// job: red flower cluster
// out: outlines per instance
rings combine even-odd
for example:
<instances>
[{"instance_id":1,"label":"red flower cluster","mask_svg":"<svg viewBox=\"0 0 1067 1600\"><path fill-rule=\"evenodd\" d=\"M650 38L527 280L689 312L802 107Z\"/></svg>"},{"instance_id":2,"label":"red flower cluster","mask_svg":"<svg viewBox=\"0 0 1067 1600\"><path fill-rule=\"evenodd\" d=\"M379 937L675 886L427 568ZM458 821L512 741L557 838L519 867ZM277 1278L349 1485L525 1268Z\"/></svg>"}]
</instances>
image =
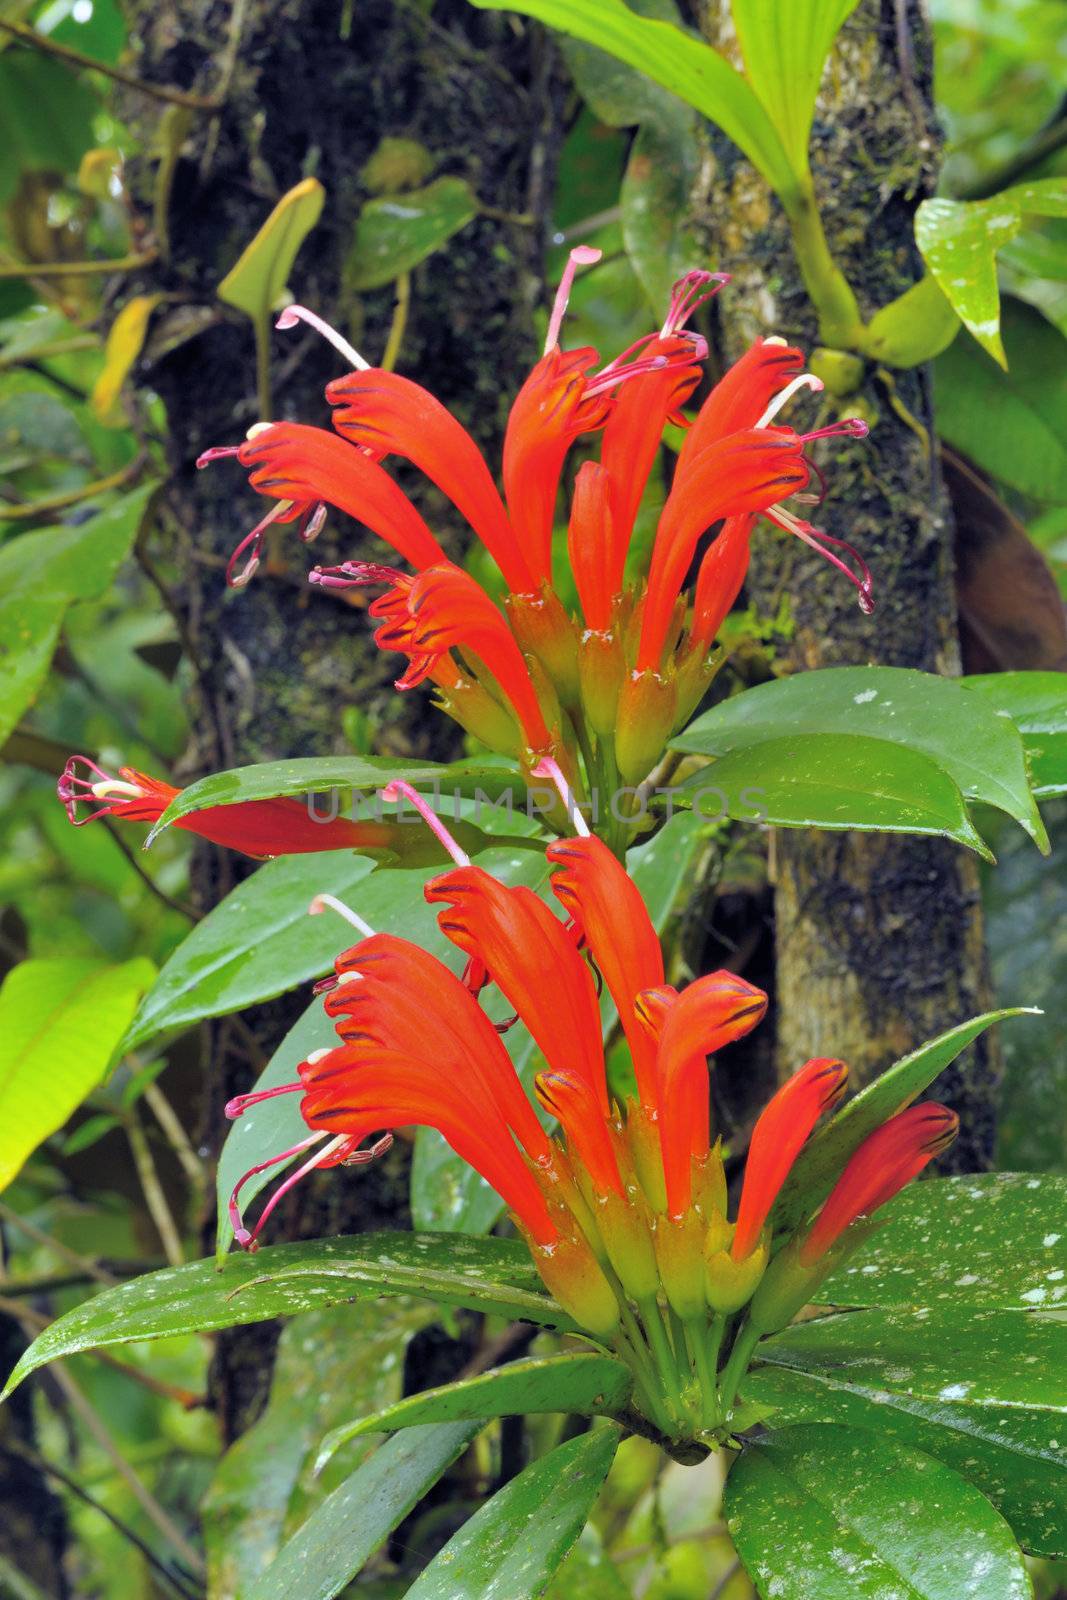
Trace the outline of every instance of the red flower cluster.
<instances>
[{"instance_id":1,"label":"red flower cluster","mask_svg":"<svg viewBox=\"0 0 1067 1600\"><path fill-rule=\"evenodd\" d=\"M827 546L840 545L780 503L807 490L814 469L805 452L820 436L866 433L865 423L851 418L804 435L773 420L796 390L823 386L803 369L802 353L778 338L760 339L709 393L688 430L646 569L626 574L635 520L668 422L687 424L681 410L701 382L706 345L685 327L695 309L726 281L721 275L693 271L680 280L663 326L599 370L595 349L561 350L559 336L574 269L599 253L579 249L561 284L544 351L511 407L503 451L503 499L477 445L458 421L426 389L396 373L371 368L332 330L300 306L283 313L279 327L310 320L347 355L357 370L327 385L335 432L290 422L256 425L243 445L205 450L198 465L234 455L273 508L236 548L227 575L235 587L247 583L260 561L268 526L294 521L305 539L313 538L331 504L361 521L400 554L413 573L361 562L313 570L310 580L324 587L385 583L387 592L371 606L379 645L409 657L398 688L433 679L445 709L481 740L531 766L549 754L580 787L578 749L604 776L635 783L651 768L671 732L688 718L710 681L709 649L745 578L752 529L759 514L800 536L848 574L870 609L870 576L857 556L858 576ZM450 562L429 526L380 463L390 455L412 463L445 494L497 563L509 591L503 612L473 578ZM600 434L600 459L585 461L575 476L566 542L583 615L571 618L553 586L553 529L565 459L574 441ZM717 522L723 527L701 560L688 624L683 591L704 534Z\"/></svg>"}]
</instances>

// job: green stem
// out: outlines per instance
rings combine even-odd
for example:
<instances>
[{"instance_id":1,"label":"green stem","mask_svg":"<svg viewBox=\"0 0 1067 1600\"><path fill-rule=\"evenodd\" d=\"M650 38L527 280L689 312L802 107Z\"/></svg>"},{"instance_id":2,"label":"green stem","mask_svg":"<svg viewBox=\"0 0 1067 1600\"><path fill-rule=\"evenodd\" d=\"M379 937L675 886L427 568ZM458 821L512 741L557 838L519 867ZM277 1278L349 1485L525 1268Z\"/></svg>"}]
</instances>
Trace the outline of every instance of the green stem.
<instances>
[{"instance_id":1,"label":"green stem","mask_svg":"<svg viewBox=\"0 0 1067 1600\"><path fill-rule=\"evenodd\" d=\"M706 1428L715 1427L719 1421L719 1408L717 1378L717 1355L726 1319L718 1315L713 1320L709 1331L702 1319L693 1319L685 1324L685 1332L700 1384L702 1407L702 1425Z\"/></svg>"},{"instance_id":2,"label":"green stem","mask_svg":"<svg viewBox=\"0 0 1067 1600\"><path fill-rule=\"evenodd\" d=\"M666 1406L676 1421L680 1421L683 1415L675 1358L668 1339L657 1301L652 1298L638 1303L638 1309L656 1365Z\"/></svg>"},{"instance_id":3,"label":"green stem","mask_svg":"<svg viewBox=\"0 0 1067 1600\"><path fill-rule=\"evenodd\" d=\"M271 320L269 316L256 316L254 321L256 352L256 377L258 420L264 422L271 421L272 403L270 363L270 338Z\"/></svg>"},{"instance_id":4,"label":"green stem","mask_svg":"<svg viewBox=\"0 0 1067 1600\"><path fill-rule=\"evenodd\" d=\"M759 1331L746 1324L739 1333L723 1373L720 1389L721 1417L726 1420L732 1410L740 1383L749 1365L753 1353L761 1335Z\"/></svg>"},{"instance_id":5,"label":"green stem","mask_svg":"<svg viewBox=\"0 0 1067 1600\"><path fill-rule=\"evenodd\" d=\"M809 178L803 187L784 201L800 271L819 321L820 338L829 346L842 349L861 348L865 330L855 296L831 254Z\"/></svg>"}]
</instances>

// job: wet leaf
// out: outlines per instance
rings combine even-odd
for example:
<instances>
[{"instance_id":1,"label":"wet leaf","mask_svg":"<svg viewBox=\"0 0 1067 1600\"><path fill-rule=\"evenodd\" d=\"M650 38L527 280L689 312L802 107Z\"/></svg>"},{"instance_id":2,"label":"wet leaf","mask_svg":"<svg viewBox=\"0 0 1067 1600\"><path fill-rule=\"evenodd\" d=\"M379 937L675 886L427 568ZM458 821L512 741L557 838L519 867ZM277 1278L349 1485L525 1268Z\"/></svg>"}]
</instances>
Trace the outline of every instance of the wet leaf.
<instances>
[{"instance_id":1,"label":"wet leaf","mask_svg":"<svg viewBox=\"0 0 1067 1600\"><path fill-rule=\"evenodd\" d=\"M325 200L325 190L316 178L305 178L284 195L218 287L218 298L244 312L255 323L263 324L282 302L293 263L303 241L319 221Z\"/></svg>"},{"instance_id":2,"label":"wet leaf","mask_svg":"<svg viewBox=\"0 0 1067 1600\"><path fill-rule=\"evenodd\" d=\"M439 249L478 214L478 203L468 183L455 175L438 178L424 188L371 199L364 205L357 222L353 244L344 264L344 281L351 290L364 291L384 286L415 267Z\"/></svg>"},{"instance_id":3,"label":"wet leaf","mask_svg":"<svg viewBox=\"0 0 1067 1600\"><path fill-rule=\"evenodd\" d=\"M606 1425L570 1440L533 1463L489 1500L452 1538L408 1590L407 1600L536 1600L578 1537L614 1458L619 1440L618 1428Z\"/></svg>"},{"instance_id":4,"label":"wet leaf","mask_svg":"<svg viewBox=\"0 0 1067 1600\"><path fill-rule=\"evenodd\" d=\"M731 8L747 76L781 138L787 156L797 173L808 169L808 145L818 90L826 61L840 28L855 9L858 0L792 0L787 9L777 0L732 0Z\"/></svg>"},{"instance_id":5,"label":"wet leaf","mask_svg":"<svg viewBox=\"0 0 1067 1600\"><path fill-rule=\"evenodd\" d=\"M748 1446L728 1477L723 1508L738 1551L763 1600L879 1600L891 1594L917 1600L1032 1600L1032 1586L1010 1529L977 1488L933 1457L879 1435L849 1427L808 1424L776 1430Z\"/></svg>"},{"instance_id":6,"label":"wet leaf","mask_svg":"<svg viewBox=\"0 0 1067 1600\"><path fill-rule=\"evenodd\" d=\"M983 694L996 711L1010 717L1022 736L1034 793L1044 798L1067 794L1067 672L1039 672L1019 671L975 675L962 680L968 688Z\"/></svg>"},{"instance_id":7,"label":"wet leaf","mask_svg":"<svg viewBox=\"0 0 1067 1600\"><path fill-rule=\"evenodd\" d=\"M866 355L897 368L906 369L929 361L946 349L959 331L960 319L932 274L928 273L899 297L880 309L868 324L863 346Z\"/></svg>"}]
</instances>

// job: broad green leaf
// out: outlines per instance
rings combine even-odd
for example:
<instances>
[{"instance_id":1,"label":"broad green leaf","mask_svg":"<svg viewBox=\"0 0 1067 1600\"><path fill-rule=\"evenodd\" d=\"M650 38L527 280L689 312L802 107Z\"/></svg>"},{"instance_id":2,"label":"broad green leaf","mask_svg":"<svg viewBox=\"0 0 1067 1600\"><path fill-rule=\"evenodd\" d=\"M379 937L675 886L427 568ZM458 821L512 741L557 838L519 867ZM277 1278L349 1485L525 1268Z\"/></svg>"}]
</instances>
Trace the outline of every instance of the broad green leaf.
<instances>
[{"instance_id":1,"label":"broad green leaf","mask_svg":"<svg viewBox=\"0 0 1067 1600\"><path fill-rule=\"evenodd\" d=\"M238 768L208 775L178 792L147 838L146 847L170 824L201 809L270 798L338 792L340 811L345 816L353 797L371 793L400 777L422 792L439 793L444 807L456 796L477 798L486 806L505 801L509 794L516 810L526 805L526 789L513 766L465 761L443 764L370 756L297 758Z\"/></svg>"},{"instance_id":2,"label":"broad green leaf","mask_svg":"<svg viewBox=\"0 0 1067 1600\"><path fill-rule=\"evenodd\" d=\"M427 1308L397 1301L363 1302L357 1307L342 1306L306 1313L283 1328L273 1370L269 1403L258 1419L224 1454L201 1505L211 1593L217 1597L243 1594L273 1559L287 1535L301 1525L314 1504L336 1485L311 1480L311 1469L320 1443L341 1410L382 1407L396 1401L402 1393L405 1351L412 1336L434 1314ZM332 1465L336 1483L350 1476L374 1447L362 1439L338 1454Z\"/></svg>"},{"instance_id":3,"label":"broad green leaf","mask_svg":"<svg viewBox=\"0 0 1067 1600\"><path fill-rule=\"evenodd\" d=\"M242 311L253 321L262 325L282 302L293 263L303 241L319 221L325 200L325 190L317 179L310 177L302 180L282 197L216 290L220 299Z\"/></svg>"},{"instance_id":4,"label":"broad green leaf","mask_svg":"<svg viewBox=\"0 0 1067 1600\"><path fill-rule=\"evenodd\" d=\"M743 1381L745 1399L777 1406L771 1423L832 1422L869 1428L932 1454L978 1485L1011 1525L1024 1547L1036 1554L1060 1555L1067 1551L1067 1325L1009 1311L966 1314L953 1304L930 1311L871 1311L807 1322L761 1343L757 1354L763 1363Z\"/></svg>"},{"instance_id":5,"label":"broad green leaf","mask_svg":"<svg viewBox=\"0 0 1067 1600\"><path fill-rule=\"evenodd\" d=\"M1010 298L1003 306L1002 335L1009 362L1006 373L971 340L957 339L937 360L934 371L937 428L940 436L1001 482L1039 500L1067 504L1067 344L1062 333L1032 307Z\"/></svg>"},{"instance_id":6,"label":"broad green leaf","mask_svg":"<svg viewBox=\"0 0 1067 1600\"><path fill-rule=\"evenodd\" d=\"M967 800L980 800L1013 816L1042 848L1048 847L1046 835L1028 782L1022 741L1013 725L986 703L977 703L958 680L902 668L842 667L795 674L751 689L712 708L671 741L675 749L724 757L781 736L840 735L879 740L929 758L947 773Z\"/></svg>"},{"instance_id":7,"label":"broad green leaf","mask_svg":"<svg viewBox=\"0 0 1067 1600\"><path fill-rule=\"evenodd\" d=\"M932 273L927 273L899 297L880 309L868 324L863 342L864 353L869 357L897 368L907 369L933 359L951 344L959 331L960 319Z\"/></svg>"},{"instance_id":8,"label":"broad green leaf","mask_svg":"<svg viewBox=\"0 0 1067 1600\"><path fill-rule=\"evenodd\" d=\"M152 482L130 493L78 527L60 526L14 536L0 550L0 744L6 738L35 697L45 677L68 606L78 600L96 598L105 592L133 543L156 485Z\"/></svg>"},{"instance_id":9,"label":"broad green leaf","mask_svg":"<svg viewBox=\"0 0 1067 1600\"><path fill-rule=\"evenodd\" d=\"M133 1022L124 1046L127 1050L189 1026L205 1017L224 1014L285 992L329 971L337 954L353 942L353 934L333 912L309 918L308 907L316 893L327 892L349 902L376 929L406 934L420 941L420 931L433 925L421 891L433 871L381 871L376 874L367 858L337 851L279 858L265 864L229 894L191 932L164 965ZM483 853L478 862L507 882L537 882L545 873L544 858L534 851L494 849Z\"/></svg>"},{"instance_id":10,"label":"broad green leaf","mask_svg":"<svg viewBox=\"0 0 1067 1600\"><path fill-rule=\"evenodd\" d=\"M857 5L858 0L791 0L787 8L777 0L731 0L731 10L748 78L779 135L794 172L808 171L808 146L816 99L823 69L838 32Z\"/></svg>"},{"instance_id":11,"label":"broad green leaf","mask_svg":"<svg viewBox=\"0 0 1067 1600\"><path fill-rule=\"evenodd\" d=\"M215 1330L382 1295L407 1295L569 1330L572 1322L545 1292L528 1253L520 1241L397 1232L340 1237L267 1247L256 1254L231 1254L220 1271L214 1257L152 1273L105 1291L51 1323L24 1354L8 1382L5 1394L30 1372L49 1361L87 1349L180 1333Z\"/></svg>"},{"instance_id":12,"label":"broad green leaf","mask_svg":"<svg viewBox=\"0 0 1067 1600\"><path fill-rule=\"evenodd\" d=\"M882 1436L849 1427L806 1424L777 1430L748 1445L727 1479L724 1503L727 1524L743 1562L763 1600L939 1600L1032 1600L1032 1586L1011 1530L976 1487L934 1458Z\"/></svg>"},{"instance_id":13,"label":"broad green leaf","mask_svg":"<svg viewBox=\"0 0 1067 1600\"><path fill-rule=\"evenodd\" d=\"M938 198L922 201L915 215L916 241L929 269L965 326L1001 367L1007 369L1008 363L1000 333L1000 302L996 263L996 253L1013 240L1028 215L1067 216L1067 179L1049 178L1015 186L985 200L960 201Z\"/></svg>"},{"instance_id":14,"label":"broad green leaf","mask_svg":"<svg viewBox=\"0 0 1067 1600\"><path fill-rule=\"evenodd\" d=\"M141 995L152 980L154 968L146 958L137 958L114 968L89 958L24 960L9 971L0 990L0 1190L10 1183L34 1149L64 1123L104 1076Z\"/></svg>"},{"instance_id":15,"label":"broad green leaf","mask_svg":"<svg viewBox=\"0 0 1067 1600\"><path fill-rule=\"evenodd\" d=\"M776 1227L792 1229L826 1197L851 1154L877 1127L918 1098L975 1039L994 1023L1012 1017L1036 1014L1026 1008L1010 1008L987 1013L954 1027L905 1056L860 1090L803 1148L782 1190L774 1212Z\"/></svg>"},{"instance_id":16,"label":"broad green leaf","mask_svg":"<svg viewBox=\"0 0 1067 1600\"><path fill-rule=\"evenodd\" d=\"M533 1463L489 1500L452 1538L408 1590L407 1600L536 1600L578 1537L610 1467L619 1441L619 1430L610 1424L570 1440Z\"/></svg>"},{"instance_id":17,"label":"broad green leaf","mask_svg":"<svg viewBox=\"0 0 1067 1600\"><path fill-rule=\"evenodd\" d=\"M582 100L596 121L610 128L623 129L653 125L664 132L692 122L692 112L677 97L642 71L623 62L618 56L575 37L564 34L559 41L560 48ZM636 15L678 27L683 26L676 0L633 0L630 8ZM559 196L564 207L569 204L569 195Z\"/></svg>"},{"instance_id":18,"label":"broad green leaf","mask_svg":"<svg viewBox=\"0 0 1067 1600\"><path fill-rule=\"evenodd\" d=\"M89 401L90 407L98 422L108 428L123 428L129 424L120 402L121 390L143 347L152 313L163 298L161 294L135 296L125 304L111 325L105 346L103 367L93 387Z\"/></svg>"},{"instance_id":19,"label":"broad green leaf","mask_svg":"<svg viewBox=\"0 0 1067 1600\"><path fill-rule=\"evenodd\" d=\"M76 172L81 157L95 142L92 122L98 108L97 98L85 77L76 74L58 61L31 50L18 48L5 51L0 59L0 205L11 200L23 171Z\"/></svg>"},{"instance_id":20,"label":"broad green leaf","mask_svg":"<svg viewBox=\"0 0 1067 1600\"><path fill-rule=\"evenodd\" d=\"M344 264L344 281L351 290L365 291L386 285L433 254L478 214L478 202L467 181L457 176L443 176L421 189L371 199L364 205L357 222L353 244Z\"/></svg>"},{"instance_id":21,"label":"broad green leaf","mask_svg":"<svg viewBox=\"0 0 1067 1600\"><path fill-rule=\"evenodd\" d=\"M480 9L516 10L606 51L652 78L714 122L742 151L784 199L796 196L797 178L777 132L748 82L721 55L687 32L666 22L638 16L620 0L529 0L501 6L498 0L471 0Z\"/></svg>"},{"instance_id":22,"label":"broad green leaf","mask_svg":"<svg viewBox=\"0 0 1067 1600\"><path fill-rule=\"evenodd\" d=\"M974 675L961 680L967 687L983 694L998 713L1009 717L1021 733L1035 796L1046 797L1067 794L1067 673L1019 671Z\"/></svg>"},{"instance_id":23,"label":"broad green leaf","mask_svg":"<svg viewBox=\"0 0 1067 1600\"><path fill-rule=\"evenodd\" d=\"M737 821L793 827L907 833L949 837L989 859L990 853L970 820L962 793L947 772L924 753L864 735L806 733L745 743L696 774L672 794L672 804L688 804L707 821L729 817Z\"/></svg>"},{"instance_id":24,"label":"broad green leaf","mask_svg":"<svg viewBox=\"0 0 1067 1600\"><path fill-rule=\"evenodd\" d=\"M982 1174L968 1177L924 1180L907 1188L878 1215L883 1224L820 1290L819 1300L849 1306L1060 1311L1067 1303L1067 1179L1056 1175Z\"/></svg>"},{"instance_id":25,"label":"broad green leaf","mask_svg":"<svg viewBox=\"0 0 1067 1600\"><path fill-rule=\"evenodd\" d=\"M701 252L684 221L688 195L696 176L697 159L690 114L683 114L668 128L650 122L639 128L632 145L619 194L623 239L629 259L654 310L661 317L670 300L673 283L701 258Z\"/></svg>"},{"instance_id":26,"label":"broad green leaf","mask_svg":"<svg viewBox=\"0 0 1067 1600\"><path fill-rule=\"evenodd\" d=\"M435 1130L421 1129L417 1135L412 1176L412 1213L417 1226L479 1234L488 1231L500 1217L502 1201L479 1174L459 1159ZM661 932L671 914L688 871L704 823L690 814L680 814L668 821L652 840L629 851L626 864L641 891L654 926ZM530 1091L540 1058L529 1033L519 1024L504 1036L521 1082ZM606 1036L614 1026L617 1014L606 990L601 1000L601 1017ZM552 905L558 904L546 887L544 892ZM507 1016L508 1006L499 1006L500 1017Z\"/></svg>"},{"instance_id":27,"label":"broad green leaf","mask_svg":"<svg viewBox=\"0 0 1067 1600\"><path fill-rule=\"evenodd\" d=\"M412 1429L388 1440L316 1509L250 1589L243 1593L242 1600L327 1600L339 1593L479 1432L476 1421Z\"/></svg>"},{"instance_id":28,"label":"broad green leaf","mask_svg":"<svg viewBox=\"0 0 1067 1600\"><path fill-rule=\"evenodd\" d=\"M513 1362L504 1367L409 1396L382 1410L331 1431L324 1440L316 1465L321 1468L348 1441L365 1435L390 1432L417 1424L557 1412L591 1415L613 1412L624 1406L632 1389L633 1375L621 1361L587 1351Z\"/></svg>"}]
</instances>

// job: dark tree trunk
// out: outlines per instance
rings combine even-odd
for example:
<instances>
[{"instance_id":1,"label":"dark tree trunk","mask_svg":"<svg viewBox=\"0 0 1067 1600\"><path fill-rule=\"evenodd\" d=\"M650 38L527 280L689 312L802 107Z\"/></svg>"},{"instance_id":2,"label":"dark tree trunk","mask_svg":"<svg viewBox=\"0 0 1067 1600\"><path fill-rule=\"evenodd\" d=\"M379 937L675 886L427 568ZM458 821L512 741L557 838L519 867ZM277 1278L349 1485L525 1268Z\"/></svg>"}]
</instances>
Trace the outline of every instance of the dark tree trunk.
<instances>
[{"instance_id":1,"label":"dark tree trunk","mask_svg":"<svg viewBox=\"0 0 1067 1600\"><path fill-rule=\"evenodd\" d=\"M223 589L224 559L262 507L232 462L197 474L194 459L207 445L238 441L256 416L252 325L221 312L215 288L284 192L312 172L327 189L326 209L290 274L294 293L350 336L372 362L381 358L395 310L392 289L359 297L344 288L344 264L365 191L362 169L385 135L417 141L431 153L434 173L465 176L485 211L443 250L416 270L398 365L454 408L492 455L498 451L509 398L534 358L531 311L543 291L540 268L565 85L555 52L537 29L517 34L506 16L481 16L462 0L427 7L390 0L362 0L348 11L329 0L250 0L245 8L193 0L130 0L129 13L142 77L226 96L220 116L200 118L183 152L170 205L171 260L155 264L138 287L178 297L157 317L143 375L166 404L172 478L166 493L164 532L149 549L156 565L178 571L175 605L197 665L197 746L187 754L186 775L284 756L343 752L342 712L352 706L373 717L379 752L447 757L458 751L452 725L432 711L424 691L403 698L392 689L397 658L377 652L364 613L306 585L308 556L291 532L278 531L258 578L238 595ZM403 1148L354 1182L335 1177L305 1185L278 1220L275 1238L403 1224L408 1218ZM326 343L301 331L272 337L274 414L324 424L324 385L344 367ZM270 1328L232 1333L221 1342L215 1391L227 1436L245 1427L264 1398L274 1340ZM233 1027L210 1030L206 1139L219 1142L225 1096L249 1084L249 1057ZM379 543L334 517L314 553L318 561L384 554ZM264 1007L253 1030L268 1054L306 1000ZM201 862L200 901L210 905L231 885L234 863L214 856ZM420 501L442 542L458 552L463 538L443 500L425 493ZM150 215L154 173L147 164L134 176L146 214ZM148 149L156 111L131 105ZM198 315L209 324L197 337L167 348ZM242 16L239 39L226 41L231 14Z\"/></svg>"},{"instance_id":2,"label":"dark tree trunk","mask_svg":"<svg viewBox=\"0 0 1067 1600\"><path fill-rule=\"evenodd\" d=\"M841 1055L860 1083L930 1036L988 1007L990 998L976 858L943 840L782 830L774 838L778 1050L783 1073L813 1054ZM959 663L951 512L930 440L934 424L926 370L892 374L867 367L857 390L840 409L861 413L874 423L869 440L829 450L820 458L831 488L817 521L862 550L875 574L876 614L865 617L848 582L793 538L758 532L748 594L771 615L783 590L789 595L795 627L788 663L793 669L872 663L956 674ZM939 146L931 101L931 38L918 0L864 0L844 27L825 77L812 140L816 189L830 244L867 317L909 287L922 272L913 239L913 210L933 186ZM715 140L716 167L694 209L715 265L736 275L718 304L724 355L731 360L759 333L779 333L810 348L818 344L815 321L798 273L783 215L763 183L729 145ZM964 1170L992 1164L998 1059L995 1039L986 1035L938 1087L960 1111L964 1127L953 1160ZM713 3L703 19L709 39L726 44L725 8Z\"/></svg>"}]
</instances>

